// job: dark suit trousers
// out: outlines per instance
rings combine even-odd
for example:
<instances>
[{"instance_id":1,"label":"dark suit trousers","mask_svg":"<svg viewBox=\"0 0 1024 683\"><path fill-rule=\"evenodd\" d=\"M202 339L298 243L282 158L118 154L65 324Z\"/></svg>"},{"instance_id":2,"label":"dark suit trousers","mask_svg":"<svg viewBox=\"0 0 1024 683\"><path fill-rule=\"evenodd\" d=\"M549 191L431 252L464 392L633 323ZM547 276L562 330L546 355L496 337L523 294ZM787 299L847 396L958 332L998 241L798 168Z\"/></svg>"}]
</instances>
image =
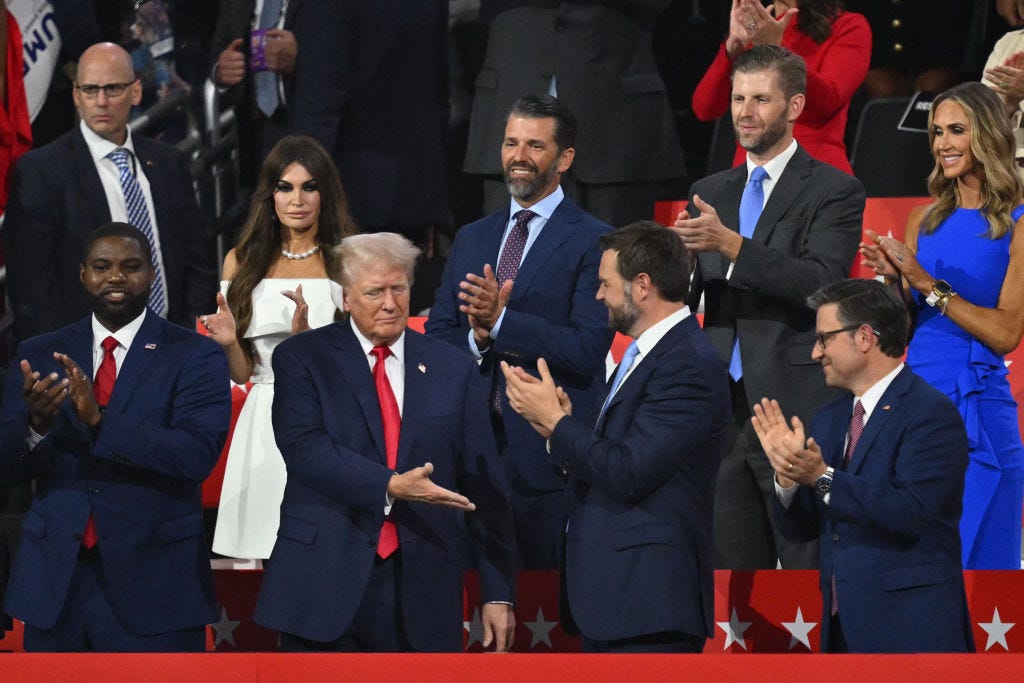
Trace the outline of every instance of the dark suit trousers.
<instances>
[{"instance_id":1,"label":"dark suit trousers","mask_svg":"<svg viewBox=\"0 0 1024 683\"><path fill-rule=\"evenodd\" d=\"M676 632L666 632L644 635L630 638L608 641L596 641L583 636L581 642L581 651L585 653L612 654L632 654L636 653L655 654L702 653L706 642L706 637Z\"/></svg>"},{"instance_id":2,"label":"dark suit trousers","mask_svg":"<svg viewBox=\"0 0 1024 683\"><path fill-rule=\"evenodd\" d=\"M401 598L402 554L400 549L385 560L375 555L374 564L361 601L352 622L337 640L324 642L311 640L287 633L280 633L280 651L287 652L410 652L415 651L405 635L401 612ZM324 579L344 581L344 576L330 579Z\"/></svg>"},{"instance_id":3,"label":"dark suit trousers","mask_svg":"<svg viewBox=\"0 0 1024 683\"><path fill-rule=\"evenodd\" d=\"M154 635L140 635L131 633L112 607L108 595L110 588L104 573L97 545L93 550L80 552L62 612L52 629L42 630L25 623L24 646L27 652L201 652L205 650L206 638L206 626Z\"/></svg>"},{"instance_id":4,"label":"dark suit trousers","mask_svg":"<svg viewBox=\"0 0 1024 683\"><path fill-rule=\"evenodd\" d=\"M780 562L785 569L817 569L819 561L819 545L817 540L806 543L795 543L785 538L777 527L771 511L771 497L775 496L773 480L774 474L751 424L751 405L741 382L730 381L733 403L733 421L729 428L726 438L732 445L719 470L715 496L714 521L716 568L738 570L775 569Z\"/></svg>"}]
</instances>

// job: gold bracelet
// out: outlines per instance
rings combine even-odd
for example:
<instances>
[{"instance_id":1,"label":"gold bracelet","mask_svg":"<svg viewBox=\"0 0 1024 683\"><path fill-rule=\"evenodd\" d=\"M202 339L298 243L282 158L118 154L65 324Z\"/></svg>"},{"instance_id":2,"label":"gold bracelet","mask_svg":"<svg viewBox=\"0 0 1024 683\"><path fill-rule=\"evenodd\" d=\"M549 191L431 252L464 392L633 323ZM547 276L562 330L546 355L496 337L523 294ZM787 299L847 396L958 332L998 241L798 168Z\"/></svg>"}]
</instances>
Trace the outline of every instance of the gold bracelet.
<instances>
[{"instance_id":1,"label":"gold bracelet","mask_svg":"<svg viewBox=\"0 0 1024 683\"><path fill-rule=\"evenodd\" d=\"M940 310L940 314L945 317L947 308L949 302L953 297L957 296L956 292L950 292L950 293L942 297L937 304Z\"/></svg>"}]
</instances>

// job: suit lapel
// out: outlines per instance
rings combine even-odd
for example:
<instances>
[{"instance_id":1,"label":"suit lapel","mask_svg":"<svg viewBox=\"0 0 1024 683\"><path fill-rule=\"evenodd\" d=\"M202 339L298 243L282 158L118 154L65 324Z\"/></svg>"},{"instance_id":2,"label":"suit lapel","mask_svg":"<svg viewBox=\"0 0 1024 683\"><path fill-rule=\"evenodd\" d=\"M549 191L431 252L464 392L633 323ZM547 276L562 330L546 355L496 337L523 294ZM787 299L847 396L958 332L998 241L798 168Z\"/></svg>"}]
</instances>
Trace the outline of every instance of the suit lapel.
<instances>
[{"instance_id":1,"label":"suit lapel","mask_svg":"<svg viewBox=\"0 0 1024 683\"><path fill-rule=\"evenodd\" d=\"M739 233L739 209L746 178L746 168L745 163L727 172L724 186L715 207L721 222L735 232ZM717 272L705 274L705 280L724 279L731 262L724 255L717 253L700 255L704 259L712 260L716 264Z\"/></svg>"},{"instance_id":2,"label":"suit lapel","mask_svg":"<svg viewBox=\"0 0 1024 683\"><path fill-rule=\"evenodd\" d=\"M160 180L167 176L158 164L158 162L149 155L150 148L146 141L136 137L133 141L138 164L137 172L145 175L149 183L153 202L154 218L158 232L163 225L163 234L167 235L176 218L165 214L173 204L169 196L167 183ZM165 265L165 273L169 253L173 250L174 240L165 239L161 244L161 251Z\"/></svg>"},{"instance_id":3,"label":"suit lapel","mask_svg":"<svg viewBox=\"0 0 1024 683\"><path fill-rule=\"evenodd\" d=\"M124 412L137 386L146 383L142 382L151 361L162 351L163 331L163 321L157 315L147 310L144 320L129 349L118 373L110 399L110 409Z\"/></svg>"},{"instance_id":4,"label":"suit lapel","mask_svg":"<svg viewBox=\"0 0 1024 683\"><path fill-rule=\"evenodd\" d=\"M831 466L838 470L842 468L847 433L852 415L852 396L849 401L844 401L832 411L831 419L829 420L827 436L822 445L827 451L822 454L827 465Z\"/></svg>"},{"instance_id":5,"label":"suit lapel","mask_svg":"<svg viewBox=\"0 0 1024 683\"><path fill-rule=\"evenodd\" d=\"M538 273L544 271L544 265L573 231L570 226L579 221L579 211L568 198L564 198L545 225L523 260L515 279L515 283L510 300L514 302L523 296Z\"/></svg>"},{"instance_id":6,"label":"suit lapel","mask_svg":"<svg viewBox=\"0 0 1024 683\"><path fill-rule=\"evenodd\" d=\"M850 470L853 474L859 472L865 460L865 455L870 452L873 442L885 428L887 423L895 413L899 410L902 396L907 390L912 377L909 368L905 368L896 376L881 397L864 426L864 430L854 452L851 457Z\"/></svg>"},{"instance_id":7,"label":"suit lapel","mask_svg":"<svg viewBox=\"0 0 1024 683\"><path fill-rule=\"evenodd\" d=\"M80 129L76 128L73 133L72 142L74 152L73 154L76 180L71 181L80 183L82 191L82 196L88 198L104 198L104 201L87 201L79 209L92 215L91 224L98 226L111 222L111 217L109 207L105 198L105 193L96 167ZM81 223L85 222L82 216L75 218Z\"/></svg>"},{"instance_id":8,"label":"suit lapel","mask_svg":"<svg viewBox=\"0 0 1024 683\"><path fill-rule=\"evenodd\" d=\"M382 413L373 378L367 358L351 327L351 323L348 319L332 324L330 341L339 351L330 356L338 367L342 379L347 382L360 406L376 447L378 460L386 465L386 452L384 438Z\"/></svg>"},{"instance_id":9,"label":"suit lapel","mask_svg":"<svg viewBox=\"0 0 1024 683\"><path fill-rule=\"evenodd\" d=\"M399 472L407 469L406 463L416 439L416 432L422 421L421 418L425 405L423 398L427 396L428 373L419 371L420 365L426 370L429 364L423 354L422 339L418 333L407 329L405 336L404 378L405 378L401 428L397 458Z\"/></svg>"},{"instance_id":10,"label":"suit lapel","mask_svg":"<svg viewBox=\"0 0 1024 683\"><path fill-rule=\"evenodd\" d=\"M755 240L763 244L767 242L776 225L786 213L797 197L807 190L807 178L809 174L809 157L799 146L794 155L786 166L781 176L777 181L763 210L751 239Z\"/></svg>"}]
</instances>

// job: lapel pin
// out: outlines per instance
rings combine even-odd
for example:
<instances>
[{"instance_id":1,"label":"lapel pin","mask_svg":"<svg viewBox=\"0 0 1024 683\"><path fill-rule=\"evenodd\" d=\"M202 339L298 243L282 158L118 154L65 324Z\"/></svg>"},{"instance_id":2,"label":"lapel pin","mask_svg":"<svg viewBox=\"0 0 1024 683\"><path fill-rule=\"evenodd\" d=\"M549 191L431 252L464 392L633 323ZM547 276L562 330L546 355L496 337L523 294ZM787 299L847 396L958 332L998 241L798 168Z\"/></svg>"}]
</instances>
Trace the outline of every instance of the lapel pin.
<instances>
[{"instance_id":1,"label":"lapel pin","mask_svg":"<svg viewBox=\"0 0 1024 683\"><path fill-rule=\"evenodd\" d=\"M885 405L881 408L886 411L890 410L890 405Z\"/></svg>"},{"instance_id":2,"label":"lapel pin","mask_svg":"<svg viewBox=\"0 0 1024 683\"><path fill-rule=\"evenodd\" d=\"M155 350L158 346L154 343L146 343L144 348L147 350Z\"/></svg>"},{"instance_id":3,"label":"lapel pin","mask_svg":"<svg viewBox=\"0 0 1024 683\"><path fill-rule=\"evenodd\" d=\"M424 374L426 373L426 367L423 363L419 363L417 367L419 371L420 372Z\"/></svg>"}]
</instances>

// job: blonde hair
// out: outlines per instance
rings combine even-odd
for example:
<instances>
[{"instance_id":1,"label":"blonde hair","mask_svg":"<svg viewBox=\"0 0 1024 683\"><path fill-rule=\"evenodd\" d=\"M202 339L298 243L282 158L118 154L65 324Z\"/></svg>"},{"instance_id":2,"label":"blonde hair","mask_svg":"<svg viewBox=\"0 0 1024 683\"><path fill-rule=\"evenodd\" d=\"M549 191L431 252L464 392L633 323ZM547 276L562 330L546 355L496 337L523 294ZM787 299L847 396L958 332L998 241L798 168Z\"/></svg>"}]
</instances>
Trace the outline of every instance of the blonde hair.
<instances>
[{"instance_id":1,"label":"blonde hair","mask_svg":"<svg viewBox=\"0 0 1024 683\"><path fill-rule=\"evenodd\" d=\"M1015 148L1013 134L1001 100L991 89L978 82L966 82L953 87L940 94L933 102L929 115L929 143L934 150L935 135L932 121L939 104L948 101L960 104L971 127L970 149L975 161L984 168L981 191L982 210L990 226L987 237L997 240L1012 231L1015 226L1010 213L1021 201L1024 185L1015 170ZM928 208L921 225L921 232L928 235L960 206L960 199L956 179L947 179L943 174L941 162L936 156L935 165L927 180L928 192L935 200Z\"/></svg>"},{"instance_id":2,"label":"blonde hair","mask_svg":"<svg viewBox=\"0 0 1024 683\"><path fill-rule=\"evenodd\" d=\"M412 285L416 260L421 252L410 240L396 233L381 232L353 235L345 238L334 249L337 265L337 280L346 288L350 287L359 274L368 268L380 265L402 269L407 273L409 285Z\"/></svg>"}]
</instances>

